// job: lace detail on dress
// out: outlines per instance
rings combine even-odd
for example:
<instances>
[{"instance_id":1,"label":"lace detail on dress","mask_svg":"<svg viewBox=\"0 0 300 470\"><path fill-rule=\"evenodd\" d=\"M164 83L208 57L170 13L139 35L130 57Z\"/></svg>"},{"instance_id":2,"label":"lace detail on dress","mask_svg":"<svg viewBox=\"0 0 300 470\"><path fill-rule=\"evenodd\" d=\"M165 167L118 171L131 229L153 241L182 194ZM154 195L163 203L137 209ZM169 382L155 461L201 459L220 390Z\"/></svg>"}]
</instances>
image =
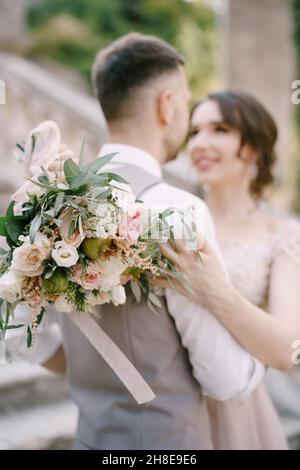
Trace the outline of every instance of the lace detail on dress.
<instances>
[{"instance_id":1,"label":"lace detail on dress","mask_svg":"<svg viewBox=\"0 0 300 470\"><path fill-rule=\"evenodd\" d=\"M274 249L274 259L278 256L286 255L291 259L300 267L300 222L297 220L288 220L280 229Z\"/></svg>"},{"instance_id":2,"label":"lace detail on dress","mask_svg":"<svg viewBox=\"0 0 300 470\"><path fill-rule=\"evenodd\" d=\"M274 260L279 256L287 256L296 262L300 266L300 222L293 219L288 219L281 222L278 229L272 232L265 232L258 236L255 240L236 242L223 250L224 259L230 277L235 287L250 301L256 305L263 306L267 303L271 266Z\"/></svg>"},{"instance_id":3,"label":"lace detail on dress","mask_svg":"<svg viewBox=\"0 0 300 470\"><path fill-rule=\"evenodd\" d=\"M250 301L256 305L261 305L265 303L268 289L270 267L272 260L273 245L272 240L272 235L265 233L255 240L249 241L237 242L223 250L224 259L230 277L234 285L240 293Z\"/></svg>"}]
</instances>

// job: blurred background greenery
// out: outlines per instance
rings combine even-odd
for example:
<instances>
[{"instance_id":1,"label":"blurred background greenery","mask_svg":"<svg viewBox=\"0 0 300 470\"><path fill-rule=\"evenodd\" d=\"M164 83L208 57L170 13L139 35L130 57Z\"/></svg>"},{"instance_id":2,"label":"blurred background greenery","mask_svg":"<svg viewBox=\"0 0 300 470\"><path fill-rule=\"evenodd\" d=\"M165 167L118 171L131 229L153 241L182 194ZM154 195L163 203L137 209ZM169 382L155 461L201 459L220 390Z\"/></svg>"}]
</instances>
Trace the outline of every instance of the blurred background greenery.
<instances>
[{"instance_id":1,"label":"blurred background greenery","mask_svg":"<svg viewBox=\"0 0 300 470\"><path fill-rule=\"evenodd\" d=\"M90 84L90 71L96 52L118 37L131 31L136 31L159 36L176 46L186 57L188 75L193 92L197 97L213 87L216 80L214 56L217 38L213 11L203 2L194 3L181 0L74 0L70 1L62 0L44 0L28 8L27 19L33 41L31 46L27 52L29 57L46 57L78 70Z\"/></svg>"}]
</instances>

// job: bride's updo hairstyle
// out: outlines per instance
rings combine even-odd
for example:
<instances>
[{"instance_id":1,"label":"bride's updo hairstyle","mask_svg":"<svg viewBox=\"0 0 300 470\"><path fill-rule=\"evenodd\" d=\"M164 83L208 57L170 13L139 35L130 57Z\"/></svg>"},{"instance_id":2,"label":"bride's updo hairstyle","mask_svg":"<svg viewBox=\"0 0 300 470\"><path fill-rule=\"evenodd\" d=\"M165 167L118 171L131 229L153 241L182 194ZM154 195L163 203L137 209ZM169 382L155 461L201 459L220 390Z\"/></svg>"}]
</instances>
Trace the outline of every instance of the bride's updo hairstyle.
<instances>
[{"instance_id":1,"label":"bride's updo hairstyle","mask_svg":"<svg viewBox=\"0 0 300 470\"><path fill-rule=\"evenodd\" d=\"M257 153L257 170L256 175L251 182L250 189L251 193L257 198L261 197L266 186L270 185L274 180L272 172L272 168L276 160L276 154L274 148L277 138L278 133L276 125L272 117L262 104L252 96L243 92L235 92L226 90L208 94L205 98L197 102L192 109L191 113L191 117L198 106L206 100L213 100L218 104L224 123L240 132L241 136L241 142L238 154L239 158L242 148L246 143Z\"/></svg>"}]
</instances>

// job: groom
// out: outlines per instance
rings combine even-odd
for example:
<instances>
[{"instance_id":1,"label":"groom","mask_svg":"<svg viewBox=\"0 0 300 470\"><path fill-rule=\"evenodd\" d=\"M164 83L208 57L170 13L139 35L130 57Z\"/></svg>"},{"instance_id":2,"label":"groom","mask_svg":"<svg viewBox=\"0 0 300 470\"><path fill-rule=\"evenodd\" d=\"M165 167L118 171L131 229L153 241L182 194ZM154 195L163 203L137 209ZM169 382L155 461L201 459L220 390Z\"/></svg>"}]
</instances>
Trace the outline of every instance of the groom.
<instances>
[{"instance_id":1,"label":"groom","mask_svg":"<svg viewBox=\"0 0 300 470\"><path fill-rule=\"evenodd\" d=\"M129 297L127 304L117 307L107 303L99 308L100 317L96 320L133 364L153 390L157 398L145 405L138 405L112 370L65 314L59 315L72 397L79 407L79 423L74 449L212 449L208 414L203 393L221 400L236 396L243 390L244 395L260 381L262 374L258 361L240 347L224 328L208 313L195 304L191 307L200 327L192 332L182 308L182 299L175 291L164 296L158 316L153 315L145 302L136 303ZM130 182L133 192L148 205L163 203L167 206L182 205L193 205L202 222L200 229L220 257L210 215L203 201L186 192L166 184L162 179L161 165L175 157L186 136L188 125L188 104L190 96L184 69L184 60L176 50L161 39L136 33L131 33L119 39L98 54L93 69L93 80L97 95L108 124L110 136L109 143L103 146L100 155L118 152L109 167ZM185 329L184 348L174 320L174 315ZM195 336L201 345L201 355L193 351ZM210 315L212 320L209 337L201 322L207 324ZM197 381L193 370L191 358L198 363Z\"/></svg>"}]
</instances>

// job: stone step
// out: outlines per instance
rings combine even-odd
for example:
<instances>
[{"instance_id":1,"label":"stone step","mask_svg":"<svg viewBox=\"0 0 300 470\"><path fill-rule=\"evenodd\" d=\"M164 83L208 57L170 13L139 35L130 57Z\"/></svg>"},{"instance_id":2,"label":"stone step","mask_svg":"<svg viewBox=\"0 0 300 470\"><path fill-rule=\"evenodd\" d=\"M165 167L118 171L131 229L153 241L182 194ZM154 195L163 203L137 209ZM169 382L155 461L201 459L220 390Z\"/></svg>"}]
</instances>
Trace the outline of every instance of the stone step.
<instances>
[{"instance_id":1,"label":"stone step","mask_svg":"<svg viewBox=\"0 0 300 470\"><path fill-rule=\"evenodd\" d=\"M69 400L53 403L45 405L16 411L0 415L0 450L27 450L50 449L66 449L70 448L75 432L77 419L77 407Z\"/></svg>"},{"instance_id":2,"label":"stone step","mask_svg":"<svg viewBox=\"0 0 300 470\"><path fill-rule=\"evenodd\" d=\"M59 375L51 373L39 366L34 366L22 361L18 361L11 364L0 365L0 413L4 413L30 407L39 406L49 403L54 403L58 401L67 400L69 397L69 390L67 382L65 378Z\"/></svg>"},{"instance_id":3,"label":"stone step","mask_svg":"<svg viewBox=\"0 0 300 470\"><path fill-rule=\"evenodd\" d=\"M77 417L77 406L70 400L68 385L66 379L59 375L51 373L41 366L34 366L21 360L15 360L0 367L0 449L65 449L70 447L75 433Z\"/></svg>"}]
</instances>

